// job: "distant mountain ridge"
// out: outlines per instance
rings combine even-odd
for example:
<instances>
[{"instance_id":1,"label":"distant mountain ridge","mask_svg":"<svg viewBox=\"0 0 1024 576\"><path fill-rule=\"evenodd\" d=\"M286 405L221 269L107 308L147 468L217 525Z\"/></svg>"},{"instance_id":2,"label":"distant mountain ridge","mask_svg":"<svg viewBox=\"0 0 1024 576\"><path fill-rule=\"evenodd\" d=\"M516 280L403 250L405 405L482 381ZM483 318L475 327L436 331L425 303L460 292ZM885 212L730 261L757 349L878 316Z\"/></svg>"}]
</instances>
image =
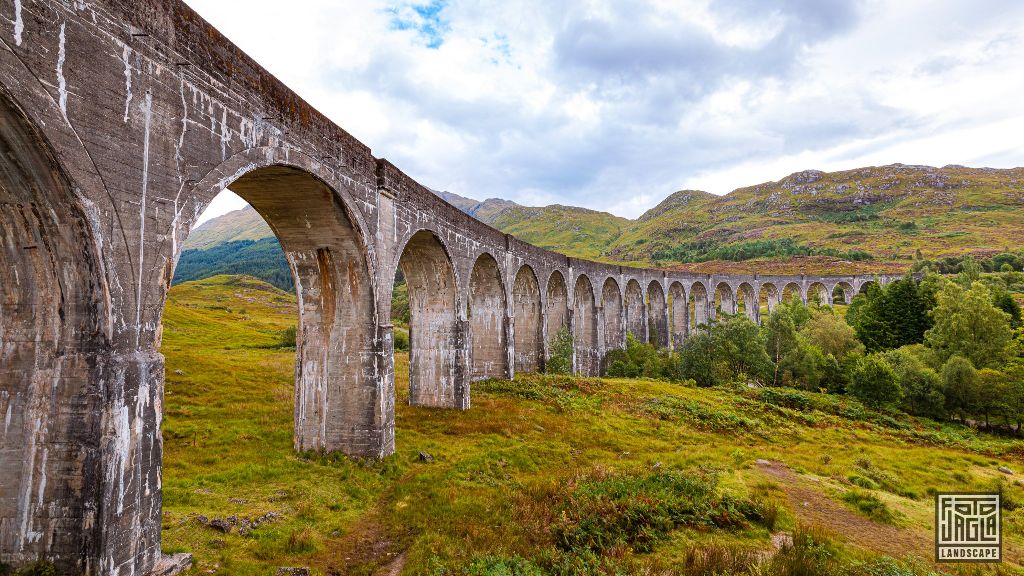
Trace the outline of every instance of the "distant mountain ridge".
<instances>
[{"instance_id":1,"label":"distant mountain ridge","mask_svg":"<svg viewBox=\"0 0 1024 576\"><path fill-rule=\"evenodd\" d=\"M583 208L559 205L529 207L495 197L482 201L443 191L435 193L450 204L481 221L533 244L572 256L614 263L675 267L701 271L764 272L832 270L896 271L907 269L916 256L931 258L968 253L987 255L1024 244L1024 168L1000 169L948 166L941 168L897 164L828 173L809 169L778 180L742 188L721 196L697 190L676 191L635 220ZM273 238L273 233L251 206L211 220L194 230L185 243L183 261L190 250L208 250L224 243Z\"/></svg>"}]
</instances>

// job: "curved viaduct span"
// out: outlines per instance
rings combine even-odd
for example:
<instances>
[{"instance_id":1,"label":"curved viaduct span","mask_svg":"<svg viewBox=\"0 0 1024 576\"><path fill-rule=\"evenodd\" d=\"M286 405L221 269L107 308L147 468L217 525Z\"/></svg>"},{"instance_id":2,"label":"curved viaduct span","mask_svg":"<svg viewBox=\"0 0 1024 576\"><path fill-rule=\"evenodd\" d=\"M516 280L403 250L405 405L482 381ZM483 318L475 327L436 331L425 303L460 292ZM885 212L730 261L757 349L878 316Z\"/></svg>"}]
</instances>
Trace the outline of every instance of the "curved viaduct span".
<instances>
[{"instance_id":1,"label":"curved viaduct span","mask_svg":"<svg viewBox=\"0 0 1024 576\"><path fill-rule=\"evenodd\" d=\"M394 391L391 291L397 269L407 278L412 316L410 398L416 404L468 410L473 380L542 369L549 338L563 326L575 337L575 372L597 375L604 351L622 346L628 330L661 346L676 346L720 308L732 313L740 300L755 319L762 290L771 304L787 293L851 297L869 277L709 276L599 264L548 252L492 229L447 204L306 104L179 1L169 0L1 0L0 28L0 422L0 562L17 565L45 557L67 573L139 575L157 571L160 560L163 361L160 352L162 310L182 243L200 212L228 185L257 209L278 235L294 274L300 317L296 368L294 441L296 450L338 450L353 456L382 457L394 451Z\"/></svg>"}]
</instances>

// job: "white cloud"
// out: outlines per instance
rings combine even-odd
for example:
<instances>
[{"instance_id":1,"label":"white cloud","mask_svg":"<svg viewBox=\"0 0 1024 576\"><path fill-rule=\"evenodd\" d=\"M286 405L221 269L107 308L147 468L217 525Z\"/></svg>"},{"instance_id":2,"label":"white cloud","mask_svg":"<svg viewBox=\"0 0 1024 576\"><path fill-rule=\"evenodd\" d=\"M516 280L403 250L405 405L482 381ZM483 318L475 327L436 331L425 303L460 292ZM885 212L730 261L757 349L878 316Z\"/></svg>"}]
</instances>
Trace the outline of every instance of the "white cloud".
<instances>
[{"instance_id":1,"label":"white cloud","mask_svg":"<svg viewBox=\"0 0 1024 576\"><path fill-rule=\"evenodd\" d=\"M728 2L661 0L588 0L570 4L449 0L361 1L187 0L189 4L252 56L333 120L424 184L477 198L502 197L528 204L575 204L634 217L683 186L722 193L805 169L837 169L891 163L1024 165L1024 142L1018 137L1024 118L1018 104L1024 81L1018 69L1024 50L1024 4L1013 1L840 0L835 2L736 0Z\"/></svg>"}]
</instances>

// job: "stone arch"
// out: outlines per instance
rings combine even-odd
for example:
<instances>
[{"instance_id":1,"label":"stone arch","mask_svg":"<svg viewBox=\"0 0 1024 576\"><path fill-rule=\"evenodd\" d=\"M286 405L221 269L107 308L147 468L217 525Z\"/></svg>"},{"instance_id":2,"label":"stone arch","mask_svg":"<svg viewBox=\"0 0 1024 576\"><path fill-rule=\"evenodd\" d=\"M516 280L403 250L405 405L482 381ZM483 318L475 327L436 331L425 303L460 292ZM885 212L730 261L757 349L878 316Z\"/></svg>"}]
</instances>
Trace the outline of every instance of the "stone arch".
<instances>
[{"instance_id":1,"label":"stone arch","mask_svg":"<svg viewBox=\"0 0 1024 576\"><path fill-rule=\"evenodd\" d=\"M647 291L648 342L659 348L665 348L669 346L669 337L668 312L665 292L660 282L654 280L649 283Z\"/></svg>"},{"instance_id":2,"label":"stone arch","mask_svg":"<svg viewBox=\"0 0 1024 576\"><path fill-rule=\"evenodd\" d=\"M643 291L639 282L633 278L627 281L624 299L625 306L626 330L628 334L632 334L634 338L642 342L646 341L645 305Z\"/></svg>"},{"instance_id":3,"label":"stone arch","mask_svg":"<svg viewBox=\"0 0 1024 576\"><path fill-rule=\"evenodd\" d=\"M816 303L825 306L832 305L831 294L825 285L821 282L812 282L808 287L806 299L807 303Z\"/></svg>"},{"instance_id":4,"label":"stone arch","mask_svg":"<svg viewBox=\"0 0 1024 576\"><path fill-rule=\"evenodd\" d=\"M436 234L428 230L419 230L410 237L400 254L398 266L407 282L410 316L409 402L413 405L468 408L469 395L458 378L459 357L456 352L463 337L463 331L457 316L457 287L454 269L448 251Z\"/></svg>"},{"instance_id":5,"label":"stone arch","mask_svg":"<svg viewBox=\"0 0 1024 576\"><path fill-rule=\"evenodd\" d=\"M852 285L844 281L840 281L833 286L832 293L832 300L834 304L842 304L847 305L851 302L853 297L856 293Z\"/></svg>"},{"instance_id":6,"label":"stone arch","mask_svg":"<svg viewBox=\"0 0 1024 576\"><path fill-rule=\"evenodd\" d=\"M86 212L75 196L73 183L41 130L4 90L0 96L0 237L0 528L0 563L16 566L42 558L53 561L61 573L81 573L83 557L96 557L106 537L95 516L103 497L100 487L104 457L112 439L131 440L99 416L107 413L119 424L130 426L132 416L159 422L159 408L150 404L148 398L125 395L125 388L141 376L130 367L160 360L148 353L112 353L112 318L102 272L103 264ZM117 469L132 468L129 456L160 458L159 438L151 436L116 463ZM134 551L159 542L159 517L139 525ZM109 482L101 490L116 499L116 486ZM100 388L100 382L110 379L109 389ZM142 554L159 554L148 547Z\"/></svg>"},{"instance_id":7,"label":"stone arch","mask_svg":"<svg viewBox=\"0 0 1024 576\"><path fill-rule=\"evenodd\" d=\"M534 270L529 265L522 265L516 275L513 287L514 349L514 371L528 373L541 371L543 367L543 314L539 284Z\"/></svg>"},{"instance_id":8,"label":"stone arch","mask_svg":"<svg viewBox=\"0 0 1024 576\"><path fill-rule=\"evenodd\" d=\"M610 277L605 280L602 290L602 307L604 315L604 323L605 345L606 349L616 349L625 347L625 340L622 295L617 282L614 278Z\"/></svg>"},{"instance_id":9,"label":"stone arch","mask_svg":"<svg viewBox=\"0 0 1024 576\"><path fill-rule=\"evenodd\" d=\"M709 299L706 286L700 281L692 283L689 298L689 318L690 322L688 332L692 334L702 326L707 327L709 320Z\"/></svg>"},{"instance_id":10,"label":"stone arch","mask_svg":"<svg viewBox=\"0 0 1024 576\"><path fill-rule=\"evenodd\" d=\"M871 290L876 290L881 288L882 284L874 280L864 280L857 288L857 294L867 294Z\"/></svg>"},{"instance_id":11,"label":"stone arch","mask_svg":"<svg viewBox=\"0 0 1024 576\"><path fill-rule=\"evenodd\" d=\"M351 208L334 188L302 165L272 163L236 173L234 180L220 180L207 190L205 180L197 188L206 202L226 186L249 203L269 225L277 238L292 271L299 308L296 355L295 418L294 446L296 450L339 450L352 455L380 456L393 450L393 415L374 408L388 403L393 387L380 381L375 363L377 331L374 281L364 236Z\"/></svg>"},{"instance_id":12,"label":"stone arch","mask_svg":"<svg viewBox=\"0 0 1024 576\"><path fill-rule=\"evenodd\" d=\"M782 292L782 302L789 302L793 299L803 302L803 292L800 285L795 282L790 282L785 285Z\"/></svg>"},{"instance_id":13,"label":"stone arch","mask_svg":"<svg viewBox=\"0 0 1024 576\"><path fill-rule=\"evenodd\" d=\"M669 290L669 302L671 343L673 348L677 348L681 347L687 335L688 315L688 303L684 287L679 281L671 283Z\"/></svg>"},{"instance_id":14,"label":"stone arch","mask_svg":"<svg viewBox=\"0 0 1024 576\"><path fill-rule=\"evenodd\" d=\"M741 312L751 320L756 323L759 317L759 300L752 285L746 282L741 282L736 290L737 302L737 312Z\"/></svg>"},{"instance_id":15,"label":"stone arch","mask_svg":"<svg viewBox=\"0 0 1024 576\"><path fill-rule=\"evenodd\" d=\"M484 253L479 256L474 264L470 278L467 306L467 317L469 321L471 346L472 380L508 377L508 348L506 338L506 298L504 285L498 263L491 254Z\"/></svg>"},{"instance_id":16,"label":"stone arch","mask_svg":"<svg viewBox=\"0 0 1024 576\"><path fill-rule=\"evenodd\" d=\"M715 289L715 299L714 306L716 313L727 314L736 314L736 299L732 288L727 282L719 282Z\"/></svg>"},{"instance_id":17,"label":"stone arch","mask_svg":"<svg viewBox=\"0 0 1024 576\"><path fill-rule=\"evenodd\" d=\"M556 270L550 276L547 283L546 294L545 321L547 344L549 346L559 331L564 328L568 330L569 324L568 293L565 279L561 272Z\"/></svg>"},{"instance_id":18,"label":"stone arch","mask_svg":"<svg viewBox=\"0 0 1024 576\"><path fill-rule=\"evenodd\" d=\"M773 283L763 283L760 288L758 297L760 316L764 317L774 311L775 307L781 300L781 295L777 286Z\"/></svg>"},{"instance_id":19,"label":"stone arch","mask_svg":"<svg viewBox=\"0 0 1024 576\"><path fill-rule=\"evenodd\" d=\"M574 344L575 370L579 375L592 376L598 375L600 362L598 343L597 311L594 292L589 278L585 275L581 274L577 279L574 290Z\"/></svg>"}]
</instances>

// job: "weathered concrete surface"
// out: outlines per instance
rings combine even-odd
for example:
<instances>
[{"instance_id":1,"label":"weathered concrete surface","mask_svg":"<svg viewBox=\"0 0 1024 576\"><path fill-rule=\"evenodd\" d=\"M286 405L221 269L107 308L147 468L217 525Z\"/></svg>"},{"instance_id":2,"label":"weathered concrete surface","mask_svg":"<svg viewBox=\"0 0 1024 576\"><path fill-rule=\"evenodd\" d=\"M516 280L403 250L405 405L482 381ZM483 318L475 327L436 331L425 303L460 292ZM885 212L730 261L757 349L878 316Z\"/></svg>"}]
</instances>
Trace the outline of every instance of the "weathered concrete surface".
<instances>
[{"instance_id":1,"label":"weathered concrete surface","mask_svg":"<svg viewBox=\"0 0 1024 576\"><path fill-rule=\"evenodd\" d=\"M44 557L56 563L62 573L141 575L170 566L160 555L163 359L159 352L163 306L176 261L191 225L216 194L229 186L252 203L279 236L295 278L300 309L295 394L295 448L301 450L337 450L354 456L381 457L394 452L394 386L408 386L414 404L469 409L471 380L542 368L553 336L564 326L575 338L574 366L580 374L597 374L605 351L623 345L626 328L642 340L653 326L659 345L680 345L689 333L716 316L715 289L730 293L722 310L733 310L735 294L768 294L771 307L783 297L848 299L871 277L709 276L627 268L572 259L534 247L472 219L446 203L318 113L177 0L0 0L0 353L0 562L17 565ZM407 278L412 316L410 382L394 383L391 294L397 269Z\"/></svg>"}]
</instances>

